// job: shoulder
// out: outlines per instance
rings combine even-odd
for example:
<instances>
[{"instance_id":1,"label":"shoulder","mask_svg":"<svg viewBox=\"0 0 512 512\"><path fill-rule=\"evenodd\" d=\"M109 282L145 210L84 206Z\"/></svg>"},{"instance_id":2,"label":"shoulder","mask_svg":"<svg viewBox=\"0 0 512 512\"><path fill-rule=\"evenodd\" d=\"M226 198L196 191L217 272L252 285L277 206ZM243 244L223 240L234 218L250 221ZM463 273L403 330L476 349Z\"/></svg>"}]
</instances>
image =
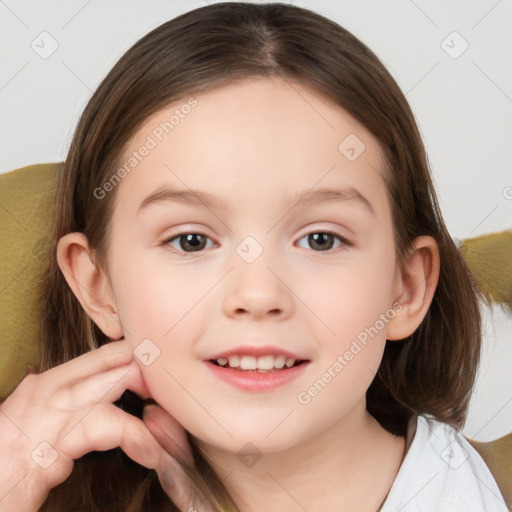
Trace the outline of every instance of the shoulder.
<instances>
[{"instance_id":1,"label":"shoulder","mask_svg":"<svg viewBox=\"0 0 512 512\"><path fill-rule=\"evenodd\" d=\"M417 416L410 421L415 423L414 437L381 512L391 512L399 509L403 512L419 512L435 510L440 512L449 511L480 512L484 510L488 512L507 512L507 508L495 481L484 461L459 431L448 425L423 416ZM409 428L409 432L414 432L414 428Z\"/></svg>"}]
</instances>

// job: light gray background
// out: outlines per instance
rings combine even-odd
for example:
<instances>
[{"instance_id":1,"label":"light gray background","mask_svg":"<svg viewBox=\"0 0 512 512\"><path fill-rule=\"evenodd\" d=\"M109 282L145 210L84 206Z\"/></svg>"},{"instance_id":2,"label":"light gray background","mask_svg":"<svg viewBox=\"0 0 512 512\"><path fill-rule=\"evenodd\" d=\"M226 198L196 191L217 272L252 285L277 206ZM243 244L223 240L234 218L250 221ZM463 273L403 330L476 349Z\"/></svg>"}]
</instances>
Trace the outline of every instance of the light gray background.
<instances>
[{"instance_id":1,"label":"light gray background","mask_svg":"<svg viewBox=\"0 0 512 512\"><path fill-rule=\"evenodd\" d=\"M505 0L454 1L410 0L373 1L296 0L293 4L312 9L332 19L355 34L381 58L406 94L416 116L427 148L445 219L452 236L462 239L512 228L512 2ZM47 0L43 1L0 0L0 173L34 163L64 160L78 118L92 92L122 54L140 37L172 17L214 1ZM496 438L512 431L512 320L499 310L486 313L485 351L465 433L482 441ZM54 53L43 59L32 47L49 50L53 39L58 46Z\"/></svg>"}]
</instances>

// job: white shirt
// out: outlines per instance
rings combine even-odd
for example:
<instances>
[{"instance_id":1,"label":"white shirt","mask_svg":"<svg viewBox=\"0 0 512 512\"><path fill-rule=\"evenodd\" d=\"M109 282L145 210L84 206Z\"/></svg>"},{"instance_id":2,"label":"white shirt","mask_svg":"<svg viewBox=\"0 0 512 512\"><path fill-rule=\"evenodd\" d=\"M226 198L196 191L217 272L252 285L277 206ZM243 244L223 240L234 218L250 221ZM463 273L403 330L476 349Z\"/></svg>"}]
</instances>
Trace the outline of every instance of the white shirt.
<instances>
[{"instance_id":1,"label":"white shirt","mask_svg":"<svg viewBox=\"0 0 512 512\"><path fill-rule=\"evenodd\" d=\"M382 512L509 512L492 474L479 454L457 430L448 425L420 415L416 423L412 417L407 434L414 436L387 498L381 508ZM414 435L414 425L417 429Z\"/></svg>"}]
</instances>

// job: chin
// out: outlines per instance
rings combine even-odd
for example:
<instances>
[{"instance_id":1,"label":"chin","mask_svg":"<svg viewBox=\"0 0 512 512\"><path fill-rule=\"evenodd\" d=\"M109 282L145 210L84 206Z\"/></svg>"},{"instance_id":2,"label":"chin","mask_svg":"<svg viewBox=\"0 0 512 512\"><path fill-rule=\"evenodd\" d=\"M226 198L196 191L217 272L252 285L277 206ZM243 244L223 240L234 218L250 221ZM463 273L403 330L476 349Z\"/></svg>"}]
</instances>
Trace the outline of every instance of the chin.
<instances>
[{"instance_id":1,"label":"chin","mask_svg":"<svg viewBox=\"0 0 512 512\"><path fill-rule=\"evenodd\" d=\"M303 440L296 427L290 423L285 429L283 425L279 425L283 418L270 424L266 422L262 424L255 421L248 425L242 422L222 424L229 434L216 424L215 428L205 428L205 424L187 429L199 445L206 445L218 450L223 450L239 457L243 456L246 452L250 454L253 451L259 454L274 453L286 450Z\"/></svg>"}]
</instances>

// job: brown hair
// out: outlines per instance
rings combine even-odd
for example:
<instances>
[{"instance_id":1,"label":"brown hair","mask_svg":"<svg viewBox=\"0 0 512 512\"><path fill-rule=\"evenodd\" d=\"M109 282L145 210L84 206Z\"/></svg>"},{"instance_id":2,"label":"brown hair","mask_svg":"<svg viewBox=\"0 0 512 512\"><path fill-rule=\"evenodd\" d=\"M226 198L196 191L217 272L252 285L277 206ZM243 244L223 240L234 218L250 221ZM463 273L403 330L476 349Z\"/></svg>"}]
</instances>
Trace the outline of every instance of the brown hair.
<instances>
[{"instance_id":1,"label":"brown hair","mask_svg":"<svg viewBox=\"0 0 512 512\"><path fill-rule=\"evenodd\" d=\"M77 231L85 233L100 265L108 273L108 245L115 191L98 201L92 191L107 181L119 164L120 156L137 129L149 116L170 103L251 77L279 77L308 87L343 108L377 137L386 158L382 169L392 210L397 260L403 264L417 235L432 235L439 245L441 264L439 282L429 310L419 328L407 340L387 342L381 366L367 393L367 410L389 431L403 436L407 419L414 414L426 414L459 428L463 426L479 360L481 336L480 293L442 220L422 141L412 112L401 90L377 57L359 40L336 23L309 10L286 4L257 4L225 2L195 9L157 27L128 50L104 79L88 103L80 119L66 160L60 171L56 201L54 244L65 234ZM42 510L177 510L162 490L154 473L132 462L119 448L106 452L93 452L76 461L71 477L51 492ZM86 314L59 271L54 250L46 272L43 293L42 341L43 351L39 372L46 370L110 341ZM206 489L217 510L237 510L220 481L191 441L195 462L192 477ZM131 413L140 415L140 407L135 406ZM117 405L127 408L121 399Z\"/></svg>"}]
</instances>

